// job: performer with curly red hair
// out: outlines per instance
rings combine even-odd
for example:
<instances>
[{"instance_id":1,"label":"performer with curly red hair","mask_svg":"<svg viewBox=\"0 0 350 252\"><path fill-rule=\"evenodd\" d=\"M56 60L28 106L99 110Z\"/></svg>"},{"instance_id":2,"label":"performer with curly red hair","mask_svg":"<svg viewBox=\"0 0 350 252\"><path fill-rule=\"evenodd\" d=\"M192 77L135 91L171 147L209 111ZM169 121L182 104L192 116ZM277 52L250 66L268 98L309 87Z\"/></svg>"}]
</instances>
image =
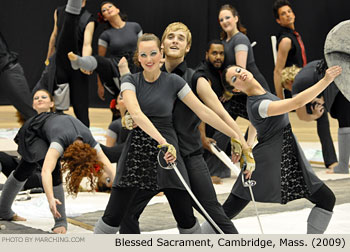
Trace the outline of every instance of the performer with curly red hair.
<instances>
[{"instance_id":1,"label":"performer with curly red hair","mask_svg":"<svg viewBox=\"0 0 350 252\"><path fill-rule=\"evenodd\" d=\"M42 165L42 182L49 204L50 209L55 219L55 225L53 229L54 233L66 233L67 227L67 223L65 214L64 195L61 172L60 157L63 156L63 171L68 171L66 180L69 194L77 195L81 180L85 175L90 181L91 190L95 188L95 177L101 176L104 167L110 177L114 179L115 170L101 149L99 144L94 140L89 129L79 120L68 115L61 115L44 110L45 104L39 96L38 100L34 95L33 106L39 114L27 120L18 133L15 139L18 145L18 153L23 157L16 169L8 178L4 186L0 200L0 218L7 220L26 220L14 213L11 209L12 204L18 192L23 186L27 179L38 165ZM81 0L68 0L65 12L65 27L69 27L79 15L81 7ZM62 32L67 36L75 30L68 28ZM102 169L95 169L96 166L102 167Z\"/></svg>"},{"instance_id":2,"label":"performer with curly red hair","mask_svg":"<svg viewBox=\"0 0 350 252\"><path fill-rule=\"evenodd\" d=\"M49 204L50 209L55 219L54 232L61 233L65 233L67 228L64 203L64 193L62 183L62 172L67 172L66 179L67 189L68 193L76 196L79 190L79 186L84 176L88 178L91 190L96 188L97 178L101 176L104 168L109 176L113 178L115 174L115 170L101 149L99 144L95 141L89 129L77 119L69 115L61 115L49 112L44 112L33 117L26 122L20 130L15 139L18 144L18 152L22 155L22 159L14 172L10 175L5 184L3 190L0 200L0 218L7 220L26 220L18 216L10 209L15 197L26 181L39 164L42 166L42 182ZM60 163L61 155L63 163L62 170ZM95 169L95 167L103 167L99 169Z\"/></svg>"}]
</instances>

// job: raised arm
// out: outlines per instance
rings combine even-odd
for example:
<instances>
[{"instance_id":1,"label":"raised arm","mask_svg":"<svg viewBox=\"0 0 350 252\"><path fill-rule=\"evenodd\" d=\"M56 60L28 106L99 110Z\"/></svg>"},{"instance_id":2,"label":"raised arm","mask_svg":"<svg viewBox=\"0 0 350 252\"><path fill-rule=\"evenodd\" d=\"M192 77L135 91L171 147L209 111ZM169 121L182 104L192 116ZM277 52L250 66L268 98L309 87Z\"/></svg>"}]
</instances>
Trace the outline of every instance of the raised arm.
<instances>
[{"instance_id":1,"label":"raised arm","mask_svg":"<svg viewBox=\"0 0 350 252\"><path fill-rule=\"evenodd\" d=\"M211 143L215 143L217 142L213 139L206 136L206 124L203 122L202 121L198 127L198 131L199 130L203 147L204 148L210 152L212 152L210 146Z\"/></svg>"},{"instance_id":2,"label":"raised arm","mask_svg":"<svg viewBox=\"0 0 350 252\"><path fill-rule=\"evenodd\" d=\"M54 24L52 32L50 37L48 50L47 55L45 62L46 65L50 64L49 63L49 59L53 54L55 51L55 45L57 34L57 8L54 13Z\"/></svg>"},{"instance_id":3,"label":"raised arm","mask_svg":"<svg viewBox=\"0 0 350 252\"><path fill-rule=\"evenodd\" d=\"M290 111L295 110L305 105L311 101L326 88L327 88L329 84L333 82L333 81L342 71L341 67L337 66L334 66L327 69L325 76L321 80L311 87L305 90L292 98L276 101L271 102L268 107L267 112L267 116L274 116L279 115L290 112Z\"/></svg>"},{"instance_id":4,"label":"raised arm","mask_svg":"<svg viewBox=\"0 0 350 252\"><path fill-rule=\"evenodd\" d=\"M43 165L41 174L42 178L42 182L47 199L49 203L50 210L54 217L57 218L61 217L61 216L58 210L57 212L56 204L61 204L61 203L58 199L54 198L53 188L52 177L52 173L56 166L56 164L60 156L60 154L57 150L53 148L49 148L49 149L46 154Z\"/></svg>"},{"instance_id":5,"label":"raised arm","mask_svg":"<svg viewBox=\"0 0 350 252\"><path fill-rule=\"evenodd\" d=\"M84 38L82 50L82 56L91 56L92 54L93 49L92 48L92 44L93 36L95 28L95 23L92 21L86 25L84 33ZM88 71L84 69L81 68L80 71L84 73L89 75L92 74L92 71Z\"/></svg>"},{"instance_id":6,"label":"raised arm","mask_svg":"<svg viewBox=\"0 0 350 252\"><path fill-rule=\"evenodd\" d=\"M276 95L281 99L284 99L283 88L281 83L282 75L282 71L284 68L287 60L288 54L292 46L292 43L290 38L284 37L279 44L277 53L277 57L275 66L274 71L274 77L273 75Z\"/></svg>"},{"instance_id":7,"label":"raised arm","mask_svg":"<svg viewBox=\"0 0 350 252\"><path fill-rule=\"evenodd\" d=\"M95 22L91 21L86 25L84 33L84 39L82 51L82 56L88 56L92 55L92 44L93 36L95 28Z\"/></svg>"}]
</instances>

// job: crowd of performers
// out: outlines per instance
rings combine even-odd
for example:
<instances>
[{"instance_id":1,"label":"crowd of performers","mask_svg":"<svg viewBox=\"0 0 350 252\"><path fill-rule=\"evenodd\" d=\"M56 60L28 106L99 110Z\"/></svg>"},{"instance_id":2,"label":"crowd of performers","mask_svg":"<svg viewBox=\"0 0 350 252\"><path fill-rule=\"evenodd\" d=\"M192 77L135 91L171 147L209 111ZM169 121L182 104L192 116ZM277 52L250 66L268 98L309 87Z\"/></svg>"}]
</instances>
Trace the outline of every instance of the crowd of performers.
<instances>
[{"instance_id":1,"label":"crowd of performers","mask_svg":"<svg viewBox=\"0 0 350 252\"><path fill-rule=\"evenodd\" d=\"M151 198L161 192L167 197L180 234L211 233L239 233L231 219L241 212L252 199L244 181L251 180L260 181L253 188L256 201L285 204L296 199L305 198L314 204L307 221L307 233L324 233L331 219L336 196L314 173L294 135L288 117L288 112L296 110L300 119L307 121L316 120L326 166L333 173L348 173L350 128L348 115L341 114L340 107L349 106L349 102L332 82L343 72L340 66L327 67L325 59L307 63L305 49L299 33L295 31L293 9L287 0L277 0L274 4L275 18L281 29L278 39L274 79L276 94L271 93L270 88L255 62L252 46L235 8L227 3L220 8L218 18L222 30L220 39L209 41L204 60L196 69L187 68L185 57L192 45L192 35L187 26L179 21L169 24L160 38L150 33L143 34L140 24L126 20L113 1L102 1L98 19L109 26L98 38L98 54L93 56L91 44L96 23L92 15L84 8L87 0L68 0L66 6L57 8L54 14L55 25L51 35L45 69L34 89L30 91L16 54L10 51L5 39L0 35L0 81L25 122L15 138L20 158L0 153L0 168L7 177L0 198L0 218L9 221L26 221L12 210L12 205L18 192L23 188L43 187L54 219L53 233L66 233L65 194L62 177L65 172L66 193L77 195L82 178L87 177L91 190L110 188L110 196L106 209L95 225L94 233L140 233L139 218ZM115 96L113 120L108 129L106 145L98 144L89 130L87 80L92 72L98 73L98 96L105 100L105 90ZM212 142L232 155L232 162L241 164L241 172L230 193L222 206L218 201L212 182L219 183L221 178L229 177L231 172L211 151ZM335 153L329 130L327 111L339 121L339 162ZM62 112L65 108L66 87L76 118ZM245 137L235 121L238 116L250 121ZM211 219L193 202L187 184ZM194 215L193 207L207 219L202 226ZM332 97L323 95L329 89L333 90ZM288 99L283 89L293 92ZM117 169L113 168L112 163L117 163ZM175 169L163 169L175 165Z\"/></svg>"}]
</instances>

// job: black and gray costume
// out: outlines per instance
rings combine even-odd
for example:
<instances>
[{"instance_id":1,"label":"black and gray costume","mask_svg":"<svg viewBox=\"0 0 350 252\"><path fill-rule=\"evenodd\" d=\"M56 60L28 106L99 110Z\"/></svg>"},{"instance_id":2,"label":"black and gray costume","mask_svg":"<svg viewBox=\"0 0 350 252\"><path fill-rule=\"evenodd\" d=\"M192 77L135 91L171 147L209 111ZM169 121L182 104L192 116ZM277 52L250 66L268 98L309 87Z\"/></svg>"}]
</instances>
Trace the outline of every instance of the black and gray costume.
<instances>
[{"instance_id":1,"label":"black and gray costume","mask_svg":"<svg viewBox=\"0 0 350 252\"><path fill-rule=\"evenodd\" d=\"M202 155L202 145L198 128L200 120L186 105L177 99L173 113L173 119L174 125L179 141L180 153L184 160L189 178L192 191L208 213L221 229L225 233L238 233L230 220L226 216L220 204L217 199L216 194L211 181L209 171ZM147 204L154 194L138 194L132 207L132 212L123 221L121 226L120 233L140 233L138 222L140 216ZM191 85L191 88L195 95L197 95L197 79L203 75L200 71L196 72L187 67L185 60L175 68L172 72L180 76ZM164 65L162 70L166 71ZM198 206L194 205L198 210Z\"/></svg>"},{"instance_id":2,"label":"black and gray costume","mask_svg":"<svg viewBox=\"0 0 350 252\"><path fill-rule=\"evenodd\" d=\"M18 145L18 153L23 157L15 170L6 180L0 200L0 218L8 220L12 220L15 214L11 209L14 200L18 192L23 186L26 180L33 172L36 168L38 164L42 166L46 154L49 148L54 148L61 153L72 143L78 138L94 147L98 148L99 146L93 138L88 128L77 119L67 115L59 115L49 112L36 115L27 120L18 133L15 139ZM69 49L73 47L74 41L70 38L74 36L75 27L74 25L78 18L81 8L81 0L68 0L65 11L63 28L61 35L58 39L57 54L64 53L67 55ZM58 211L62 216L59 218L55 218L55 224L54 228L62 226L67 228L67 222L65 212L65 201L60 170L60 162L58 161L52 174L53 180L53 191L54 197L60 200L62 204L56 206ZM46 73L42 77L41 81L47 84L51 82L47 82L54 76ZM57 58L57 66L66 67L71 67L62 62L58 63L61 59Z\"/></svg>"},{"instance_id":3,"label":"black and gray costume","mask_svg":"<svg viewBox=\"0 0 350 252\"><path fill-rule=\"evenodd\" d=\"M102 82L106 88L110 93L116 97L119 93L120 85L119 81L120 76L118 68L118 64L121 58L124 57L127 59L129 68L131 73L137 72L138 70L133 61L133 56L136 48L138 37L142 36L142 28L138 23L134 22L125 22L125 26L119 29L111 27L103 32L99 37L98 44L102 46L107 48L109 54L105 57L99 56L95 56L97 62L97 66L96 71L100 76Z\"/></svg>"},{"instance_id":4,"label":"black and gray costume","mask_svg":"<svg viewBox=\"0 0 350 252\"><path fill-rule=\"evenodd\" d=\"M23 181L28 178L32 171L30 171L31 164L40 163L45 159L46 152L50 148L55 148L62 156L65 149L77 139L80 138L83 142L88 144L99 152L100 147L93 137L89 129L79 120L69 115L62 115L50 112L44 112L33 117L25 123L19 131L15 139L15 140L18 145L18 152L22 157L19 167L16 168L14 175L19 181ZM57 185L61 183L60 168L60 162L57 162L57 166L53 172L53 184ZM21 164L25 162L25 166Z\"/></svg>"},{"instance_id":5,"label":"black and gray costume","mask_svg":"<svg viewBox=\"0 0 350 252\"><path fill-rule=\"evenodd\" d=\"M255 79L261 84L264 89L268 91L270 90L268 84L256 65L252 46L250 41L246 35L238 31L229 41L223 41L224 46L225 50L225 54L224 67L236 64L236 60L235 56L236 52L241 51L245 51L248 53L247 58L246 69L252 73ZM247 108L246 107L247 98L246 94L242 93L235 93L232 97L224 106L232 118L236 120L238 116L244 118L248 120ZM206 160L212 176L218 176L222 178L230 177L230 170L223 165L219 166L220 162L215 155L208 154ZM230 138L220 132L215 132L215 135L213 137L217 142L217 146L229 154L230 142Z\"/></svg>"},{"instance_id":6,"label":"black and gray costume","mask_svg":"<svg viewBox=\"0 0 350 252\"><path fill-rule=\"evenodd\" d=\"M176 174L174 170L165 170L160 167L157 160L158 149L157 148L157 142L139 128L135 128L129 135L121 157L118 162L116 178L114 182L110 198L104 214L95 227L95 232L116 232L122 220L128 211L132 211L132 204L139 194L143 195L148 194L153 195L160 190L164 191L180 229L190 229L196 226L196 219L193 214L191 199ZM189 180L184 163L179 150L177 136L172 124L172 114L175 100L179 98L180 100L190 92L190 88L183 79L175 75L162 72L157 80L151 83L147 82L144 78L142 72L128 75L122 78L121 93L125 90L131 90L135 92L141 109L145 115L149 118L168 143L173 144L177 151L177 166L187 183L189 184ZM181 197L181 201L177 200Z\"/></svg>"},{"instance_id":7,"label":"black and gray costume","mask_svg":"<svg viewBox=\"0 0 350 252\"><path fill-rule=\"evenodd\" d=\"M286 204L290 201L300 198L306 198L317 205L312 210L309 216L308 223L308 233L323 233L328 225L332 215L332 211L335 203L335 197L333 193L314 173L295 137L292 132L287 114L268 117L267 110L270 103L280 99L271 93L266 93L262 95L252 96L248 96L247 107L250 120L257 131L258 139L258 144L254 147L253 152L254 158L256 162L256 168L251 178L258 183L253 187L254 196L256 201ZM241 178L242 172L233 187L231 193L223 206L224 209L229 218L233 218L248 204L251 198L248 188L243 186Z\"/></svg>"}]
</instances>

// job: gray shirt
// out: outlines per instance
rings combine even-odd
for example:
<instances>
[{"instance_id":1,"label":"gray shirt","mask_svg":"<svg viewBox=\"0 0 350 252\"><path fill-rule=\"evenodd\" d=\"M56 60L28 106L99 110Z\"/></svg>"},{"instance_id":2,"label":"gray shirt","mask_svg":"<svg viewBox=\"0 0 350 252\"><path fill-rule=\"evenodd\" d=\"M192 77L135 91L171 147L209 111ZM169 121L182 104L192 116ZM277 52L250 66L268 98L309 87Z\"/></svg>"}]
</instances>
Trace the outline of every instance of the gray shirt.
<instances>
[{"instance_id":1,"label":"gray shirt","mask_svg":"<svg viewBox=\"0 0 350 252\"><path fill-rule=\"evenodd\" d=\"M247 56L246 69L252 73L254 77L264 88L265 89L269 91L269 87L266 81L266 80L259 70L255 62L255 60L253 51L250 40L249 39L246 35L240 32L239 32L233 36L229 41L223 41L225 54L224 67L237 64L236 62L235 55L238 51L245 51L249 54Z\"/></svg>"},{"instance_id":2,"label":"gray shirt","mask_svg":"<svg viewBox=\"0 0 350 252\"><path fill-rule=\"evenodd\" d=\"M42 128L42 132L45 137L50 144L49 148L53 148L60 152L61 156L63 154L64 150L78 138L81 138L83 142L88 144L97 150L97 153L100 149L100 146L93 137L89 129L82 123L77 119L69 115L59 115L52 118L45 123Z\"/></svg>"},{"instance_id":3,"label":"gray shirt","mask_svg":"<svg viewBox=\"0 0 350 252\"><path fill-rule=\"evenodd\" d=\"M126 52L134 52L136 48L138 37L142 35L142 30L141 26L137 23L133 22L126 22L125 26L119 29L114 28L112 27L104 31L99 37L98 44L107 48L111 57L119 57Z\"/></svg>"},{"instance_id":4,"label":"gray shirt","mask_svg":"<svg viewBox=\"0 0 350 252\"><path fill-rule=\"evenodd\" d=\"M180 77L174 74L162 72L157 80L151 83L146 81L143 76L142 72L140 72L135 74L127 75L122 78L121 93L125 90L133 90L136 94L140 107L144 114L149 117L171 117L174 105L176 98L183 99L191 90L187 83Z\"/></svg>"},{"instance_id":5,"label":"gray shirt","mask_svg":"<svg viewBox=\"0 0 350 252\"><path fill-rule=\"evenodd\" d=\"M276 202L281 203L281 160L289 157L282 156L283 134L284 130L289 123L288 113L276 116L268 116L267 111L269 104L280 99L276 96L268 92L262 95L249 96L247 102L247 110L250 121L257 130L258 143L253 150L253 155L256 162L256 170L252 173L252 179L258 182L253 188L255 200L261 202ZM323 183L315 175L300 146L293 135L294 141L297 149L295 154L298 160L298 165L303 173L303 177L306 184L311 193L315 193ZM249 200L251 199L248 188L243 186L241 179L238 179L232 189L232 193L244 199Z\"/></svg>"}]
</instances>

